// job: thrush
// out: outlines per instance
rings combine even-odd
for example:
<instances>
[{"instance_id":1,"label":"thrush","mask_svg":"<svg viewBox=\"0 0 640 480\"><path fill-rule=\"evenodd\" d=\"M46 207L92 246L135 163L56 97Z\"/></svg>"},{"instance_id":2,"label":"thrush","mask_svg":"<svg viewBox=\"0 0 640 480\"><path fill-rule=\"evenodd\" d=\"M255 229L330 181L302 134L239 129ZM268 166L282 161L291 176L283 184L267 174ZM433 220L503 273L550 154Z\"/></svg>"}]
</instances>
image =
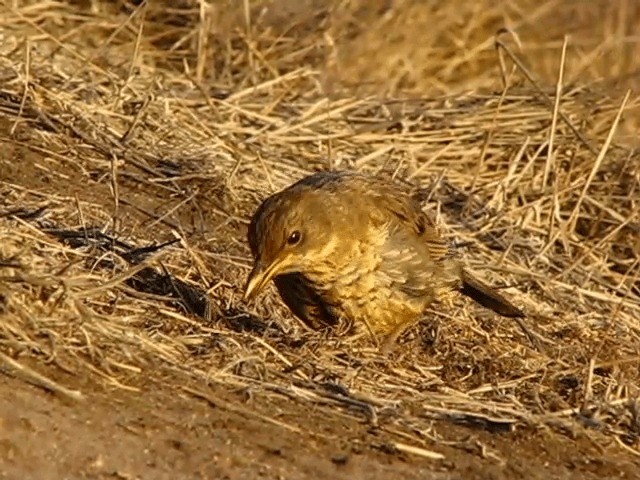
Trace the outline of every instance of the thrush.
<instances>
[{"instance_id":1,"label":"thrush","mask_svg":"<svg viewBox=\"0 0 640 480\"><path fill-rule=\"evenodd\" d=\"M245 299L251 298L273 280L282 299L291 311L307 325L314 329L339 326L344 321L360 330L369 331L387 350L401 333L420 320L429 305L458 291L505 317L524 317L523 312L493 288L476 278L464 268L461 259L442 237L432 219L422 210L420 202L412 195L409 188L394 181L359 173L343 172L321 172L310 175L264 200L253 215L248 231L248 240L255 263L245 286Z\"/></svg>"}]
</instances>

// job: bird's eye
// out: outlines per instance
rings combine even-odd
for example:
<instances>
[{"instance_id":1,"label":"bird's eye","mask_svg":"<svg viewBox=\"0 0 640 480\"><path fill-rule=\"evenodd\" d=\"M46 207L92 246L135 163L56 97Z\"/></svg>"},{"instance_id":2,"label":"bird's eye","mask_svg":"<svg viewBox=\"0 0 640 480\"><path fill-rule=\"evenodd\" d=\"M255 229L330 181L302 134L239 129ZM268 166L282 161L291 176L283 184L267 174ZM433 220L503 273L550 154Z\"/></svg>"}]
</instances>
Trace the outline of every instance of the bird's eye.
<instances>
[{"instance_id":1,"label":"bird's eye","mask_svg":"<svg viewBox=\"0 0 640 480\"><path fill-rule=\"evenodd\" d=\"M288 245L295 245L299 243L301 239L301 234L299 231L295 231L290 234L290 235L287 241Z\"/></svg>"}]
</instances>

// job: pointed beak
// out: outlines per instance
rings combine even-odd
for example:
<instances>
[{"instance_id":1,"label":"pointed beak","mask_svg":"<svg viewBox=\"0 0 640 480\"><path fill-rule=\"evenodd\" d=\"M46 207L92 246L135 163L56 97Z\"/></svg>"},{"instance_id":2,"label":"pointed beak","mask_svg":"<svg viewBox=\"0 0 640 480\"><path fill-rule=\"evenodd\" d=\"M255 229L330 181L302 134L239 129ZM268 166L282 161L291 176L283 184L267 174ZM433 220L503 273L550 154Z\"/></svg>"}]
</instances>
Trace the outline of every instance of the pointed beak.
<instances>
[{"instance_id":1,"label":"pointed beak","mask_svg":"<svg viewBox=\"0 0 640 480\"><path fill-rule=\"evenodd\" d=\"M260 261L256 261L254 267L249 275L245 288L244 299L245 301L252 298L264 288L272 278L276 276L282 269L283 262L276 260L270 264L266 264Z\"/></svg>"}]
</instances>

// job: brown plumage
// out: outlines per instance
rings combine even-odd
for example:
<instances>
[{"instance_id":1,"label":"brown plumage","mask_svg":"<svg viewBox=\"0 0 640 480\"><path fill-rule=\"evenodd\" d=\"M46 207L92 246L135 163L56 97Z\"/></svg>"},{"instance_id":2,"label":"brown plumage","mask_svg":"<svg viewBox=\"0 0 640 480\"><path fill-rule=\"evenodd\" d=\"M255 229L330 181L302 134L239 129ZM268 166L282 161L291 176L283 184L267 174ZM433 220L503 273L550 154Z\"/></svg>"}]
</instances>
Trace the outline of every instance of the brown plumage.
<instances>
[{"instance_id":1,"label":"brown plumage","mask_svg":"<svg viewBox=\"0 0 640 480\"><path fill-rule=\"evenodd\" d=\"M459 291L500 314L509 317L523 317L523 313L494 289L475 278L467 271L437 231L433 221L423 212L419 203L406 188L397 183L366 175L350 172L321 172L309 176L266 199L255 212L248 231L248 239L255 263L246 285L245 298L251 297L273 279L284 302L296 316L312 328L334 327L344 321L360 329L364 326L386 347L391 345L406 328L417 322L430 304L453 291Z\"/></svg>"}]
</instances>

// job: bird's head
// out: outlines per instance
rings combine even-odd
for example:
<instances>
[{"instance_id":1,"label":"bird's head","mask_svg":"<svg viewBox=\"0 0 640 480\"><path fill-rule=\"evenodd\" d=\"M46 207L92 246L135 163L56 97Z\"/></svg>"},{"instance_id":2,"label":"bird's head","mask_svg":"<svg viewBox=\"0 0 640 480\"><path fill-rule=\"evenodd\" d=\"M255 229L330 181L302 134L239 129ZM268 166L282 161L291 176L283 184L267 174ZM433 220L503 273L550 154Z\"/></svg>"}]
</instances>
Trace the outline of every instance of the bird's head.
<instances>
[{"instance_id":1,"label":"bird's head","mask_svg":"<svg viewBox=\"0 0 640 480\"><path fill-rule=\"evenodd\" d=\"M322 264L324 259L330 258L338 246L339 234L342 229L340 224L339 206L332 205L321 195L309 189L288 189L266 199L257 210L252 219L249 227L248 238L254 260L253 268L247 280L244 297L251 298L265 287L272 278L288 273L308 273Z\"/></svg>"}]
</instances>

